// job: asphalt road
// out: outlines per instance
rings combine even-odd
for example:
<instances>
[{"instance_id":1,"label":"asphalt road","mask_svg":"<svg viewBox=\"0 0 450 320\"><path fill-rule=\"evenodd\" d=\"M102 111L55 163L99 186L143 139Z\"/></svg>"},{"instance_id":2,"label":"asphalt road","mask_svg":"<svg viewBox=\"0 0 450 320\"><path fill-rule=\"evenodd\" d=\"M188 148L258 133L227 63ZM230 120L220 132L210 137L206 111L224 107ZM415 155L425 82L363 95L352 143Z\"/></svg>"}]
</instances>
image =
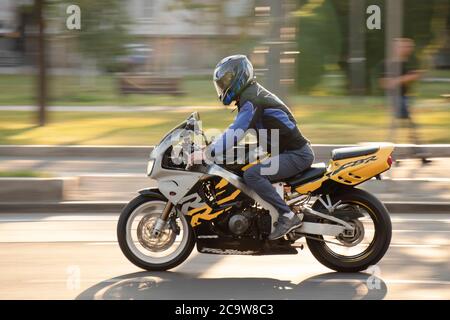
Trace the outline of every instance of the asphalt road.
<instances>
[{"instance_id":1,"label":"asphalt road","mask_svg":"<svg viewBox=\"0 0 450 320\"><path fill-rule=\"evenodd\" d=\"M382 261L367 273L351 274L338 274L320 265L306 248L297 255L252 257L244 256L222 256L198 254L194 251L191 257L183 264L172 271L155 273L143 272L125 259L115 240L116 214L47 215L43 214L0 214L0 299L242 299L446 299L450 299L450 214L400 214L392 215L394 229L391 247Z\"/></svg>"}]
</instances>

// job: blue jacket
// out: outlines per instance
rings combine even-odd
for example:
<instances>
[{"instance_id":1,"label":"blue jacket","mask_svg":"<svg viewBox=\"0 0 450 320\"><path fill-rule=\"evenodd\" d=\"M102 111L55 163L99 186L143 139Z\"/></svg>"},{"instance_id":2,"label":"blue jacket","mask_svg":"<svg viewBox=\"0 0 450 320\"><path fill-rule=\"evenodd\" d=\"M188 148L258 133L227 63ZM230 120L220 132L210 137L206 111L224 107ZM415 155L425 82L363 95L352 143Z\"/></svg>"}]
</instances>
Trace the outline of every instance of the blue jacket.
<instances>
[{"instance_id":1,"label":"blue jacket","mask_svg":"<svg viewBox=\"0 0 450 320\"><path fill-rule=\"evenodd\" d=\"M255 81L241 93L238 104L238 113L233 122L220 137L215 140L211 147L213 156L225 153L228 149L232 148L245 136L245 132L249 129L267 129L269 141L269 149L276 143L281 153L287 150L294 150L299 149L309 142L301 133L297 126L297 122L288 107L276 96L257 83ZM275 129L279 131L279 141L270 141L270 131ZM257 136L259 142L259 133Z\"/></svg>"}]
</instances>

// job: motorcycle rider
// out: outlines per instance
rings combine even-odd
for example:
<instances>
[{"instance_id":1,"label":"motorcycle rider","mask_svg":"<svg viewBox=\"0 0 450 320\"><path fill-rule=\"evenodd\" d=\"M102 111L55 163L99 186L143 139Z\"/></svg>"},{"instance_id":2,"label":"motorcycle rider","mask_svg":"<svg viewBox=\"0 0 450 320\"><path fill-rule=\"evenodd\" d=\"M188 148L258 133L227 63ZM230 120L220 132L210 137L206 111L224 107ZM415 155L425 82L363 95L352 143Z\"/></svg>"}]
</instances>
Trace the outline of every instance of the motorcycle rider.
<instances>
[{"instance_id":1,"label":"motorcycle rider","mask_svg":"<svg viewBox=\"0 0 450 320\"><path fill-rule=\"evenodd\" d=\"M205 158L208 151L213 157L221 153L223 154L245 136L245 132L249 129L267 129L267 131L278 130L279 141L269 141L270 147L277 143L279 154L271 154L271 157L247 169L243 175L245 183L249 186L263 199L275 207L280 215L274 230L268 237L271 241L282 237L294 229L301 226L303 218L294 213L276 191L271 182L278 181L291 177L309 168L314 160L314 154L309 142L298 129L296 121L288 107L275 95L256 82L252 65L245 55L233 55L224 58L216 66L213 77L213 81L219 98L224 105L229 105L234 101L238 109L238 113L233 122L221 136L215 140L201 156ZM272 165L276 161L278 169L276 173L272 174L265 173L262 169Z\"/></svg>"}]
</instances>

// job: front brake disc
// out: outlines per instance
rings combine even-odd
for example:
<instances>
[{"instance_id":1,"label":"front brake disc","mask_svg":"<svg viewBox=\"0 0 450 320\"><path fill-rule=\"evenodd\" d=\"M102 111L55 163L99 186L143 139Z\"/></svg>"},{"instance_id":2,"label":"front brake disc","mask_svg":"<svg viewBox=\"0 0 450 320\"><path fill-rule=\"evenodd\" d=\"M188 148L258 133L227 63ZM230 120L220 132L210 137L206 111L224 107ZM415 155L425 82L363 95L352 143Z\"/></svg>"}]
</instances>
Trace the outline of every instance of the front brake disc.
<instances>
[{"instance_id":1,"label":"front brake disc","mask_svg":"<svg viewBox=\"0 0 450 320\"><path fill-rule=\"evenodd\" d=\"M145 248L150 251L155 252L159 252L164 251L171 247L175 241L177 235L172 229L171 227L166 227L161 233L158 237L152 237L152 231L154 226L158 218L158 215L147 215L142 218L137 227L137 236L140 244Z\"/></svg>"}]
</instances>

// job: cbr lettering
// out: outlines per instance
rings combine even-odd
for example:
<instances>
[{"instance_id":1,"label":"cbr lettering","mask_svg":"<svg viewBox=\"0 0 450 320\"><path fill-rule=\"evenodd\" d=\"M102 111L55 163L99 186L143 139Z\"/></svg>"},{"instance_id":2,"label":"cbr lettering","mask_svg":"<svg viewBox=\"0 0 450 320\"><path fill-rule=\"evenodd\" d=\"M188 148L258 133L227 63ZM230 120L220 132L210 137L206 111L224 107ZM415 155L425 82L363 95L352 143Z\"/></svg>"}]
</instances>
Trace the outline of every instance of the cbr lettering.
<instances>
[{"instance_id":1,"label":"cbr lettering","mask_svg":"<svg viewBox=\"0 0 450 320\"><path fill-rule=\"evenodd\" d=\"M376 156L372 156L365 159L362 159L347 163L338 168L337 170L333 172L333 176L334 175L345 169L346 169L350 167L356 166L360 164L364 164L368 163L377 159Z\"/></svg>"}]
</instances>

